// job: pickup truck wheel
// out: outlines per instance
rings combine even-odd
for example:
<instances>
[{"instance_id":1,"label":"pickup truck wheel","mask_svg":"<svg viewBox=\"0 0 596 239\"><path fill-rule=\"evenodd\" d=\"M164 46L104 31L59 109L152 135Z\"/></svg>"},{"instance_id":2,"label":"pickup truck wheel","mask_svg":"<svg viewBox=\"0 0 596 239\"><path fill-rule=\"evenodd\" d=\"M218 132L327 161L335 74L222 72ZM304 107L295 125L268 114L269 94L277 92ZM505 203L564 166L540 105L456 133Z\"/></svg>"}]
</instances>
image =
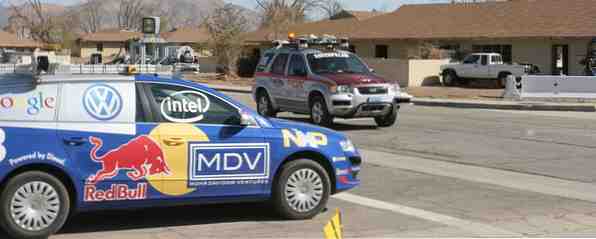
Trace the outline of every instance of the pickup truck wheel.
<instances>
[{"instance_id":1,"label":"pickup truck wheel","mask_svg":"<svg viewBox=\"0 0 596 239\"><path fill-rule=\"evenodd\" d=\"M3 190L0 199L1 207L0 205L1 226L12 236L19 238L46 238L50 235L58 231L64 224L69 214L70 206L70 202L67 189L58 179L53 176L43 172L35 171L20 174L10 179Z\"/></svg>"},{"instance_id":2,"label":"pickup truck wheel","mask_svg":"<svg viewBox=\"0 0 596 239\"><path fill-rule=\"evenodd\" d=\"M505 88L506 86L507 81L508 77L512 74L505 73L501 73L498 78L497 81L497 87L500 88Z\"/></svg>"},{"instance_id":3,"label":"pickup truck wheel","mask_svg":"<svg viewBox=\"0 0 596 239\"><path fill-rule=\"evenodd\" d=\"M375 121L379 127L390 127L394 125L397 121L398 117L398 111L396 107L394 107L388 114L383 116L375 117Z\"/></svg>"},{"instance_id":4,"label":"pickup truck wheel","mask_svg":"<svg viewBox=\"0 0 596 239\"><path fill-rule=\"evenodd\" d=\"M446 86L454 86L458 80L458 78L456 74L452 71L448 71L443 74L443 85Z\"/></svg>"},{"instance_id":5,"label":"pickup truck wheel","mask_svg":"<svg viewBox=\"0 0 596 239\"><path fill-rule=\"evenodd\" d=\"M267 93L266 93L262 91L257 95L257 112L261 115L265 117L276 117L277 113L273 108L271 101Z\"/></svg>"},{"instance_id":6,"label":"pickup truck wheel","mask_svg":"<svg viewBox=\"0 0 596 239\"><path fill-rule=\"evenodd\" d=\"M301 220L313 218L325 208L330 195L331 188L330 179L324 168L316 162L308 159L297 159L283 165L279 176L274 185L273 192L273 203L276 210L282 217L293 220Z\"/></svg>"},{"instance_id":7,"label":"pickup truck wheel","mask_svg":"<svg viewBox=\"0 0 596 239\"><path fill-rule=\"evenodd\" d=\"M327 127L332 125L333 123L333 117L329 112L327 106L323 97L319 95L315 95L317 96L314 96L310 105L311 112L310 115L311 120L313 123L318 125Z\"/></svg>"}]
</instances>

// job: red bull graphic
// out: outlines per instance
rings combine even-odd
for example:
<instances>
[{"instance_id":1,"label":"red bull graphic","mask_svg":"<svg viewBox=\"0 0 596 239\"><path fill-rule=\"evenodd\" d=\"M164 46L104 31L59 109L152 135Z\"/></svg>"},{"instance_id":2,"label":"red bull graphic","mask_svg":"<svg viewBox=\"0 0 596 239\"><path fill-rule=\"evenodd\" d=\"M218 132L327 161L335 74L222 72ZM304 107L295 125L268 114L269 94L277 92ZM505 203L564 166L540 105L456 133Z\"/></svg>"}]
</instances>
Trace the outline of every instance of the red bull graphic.
<instances>
[{"instance_id":1,"label":"red bull graphic","mask_svg":"<svg viewBox=\"0 0 596 239\"><path fill-rule=\"evenodd\" d=\"M163 152L159 144L148 136L143 135L138 137L119 147L110 151L102 156L97 155L98 150L103 147L103 141L95 137L90 137L89 140L94 146L89 153L91 159L102 164L102 169L88 178L88 183L93 184L103 180L112 178L118 175L120 170L133 170L127 172L127 176L135 182L150 175L162 174L169 175L170 170L165 160Z\"/></svg>"},{"instance_id":2,"label":"red bull graphic","mask_svg":"<svg viewBox=\"0 0 596 239\"><path fill-rule=\"evenodd\" d=\"M90 184L85 185L84 192L84 201L89 202L115 201L126 200L142 200L147 198L147 183L139 183L136 188L131 188L125 184L112 184L110 188L105 190L99 189L94 185Z\"/></svg>"}]
</instances>

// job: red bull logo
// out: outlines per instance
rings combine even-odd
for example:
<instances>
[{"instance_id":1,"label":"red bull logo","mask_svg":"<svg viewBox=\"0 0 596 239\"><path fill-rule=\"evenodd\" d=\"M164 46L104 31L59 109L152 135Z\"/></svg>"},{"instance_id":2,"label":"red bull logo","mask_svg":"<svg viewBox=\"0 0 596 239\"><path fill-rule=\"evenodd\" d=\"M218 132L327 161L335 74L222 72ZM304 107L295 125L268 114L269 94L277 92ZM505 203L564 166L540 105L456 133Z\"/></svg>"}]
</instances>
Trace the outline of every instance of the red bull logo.
<instances>
[{"instance_id":1,"label":"red bull logo","mask_svg":"<svg viewBox=\"0 0 596 239\"><path fill-rule=\"evenodd\" d=\"M127 176L135 182L148 176L161 174L170 175L170 170L164 158L164 154L159 144L148 136L140 136L125 144L101 156L97 155L98 150L103 147L103 141L95 137L90 137L89 140L94 146L90 152L90 158L94 161L101 163L102 167L95 175L91 175L88 179L88 184L94 184L100 181L117 176L120 170L128 170Z\"/></svg>"},{"instance_id":2,"label":"red bull logo","mask_svg":"<svg viewBox=\"0 0 596 239\"><path fill-rule=\"evenodd\" d=\"M95 185L87 184L84 189L85 194L84 197L84 201L89 202L115 201L126 200L142 200L147 198L147 183L139 183L136 188L131 188L125 184L113 184L110 188L106 190L98 189Z\"/></svg>"}]
</instances>

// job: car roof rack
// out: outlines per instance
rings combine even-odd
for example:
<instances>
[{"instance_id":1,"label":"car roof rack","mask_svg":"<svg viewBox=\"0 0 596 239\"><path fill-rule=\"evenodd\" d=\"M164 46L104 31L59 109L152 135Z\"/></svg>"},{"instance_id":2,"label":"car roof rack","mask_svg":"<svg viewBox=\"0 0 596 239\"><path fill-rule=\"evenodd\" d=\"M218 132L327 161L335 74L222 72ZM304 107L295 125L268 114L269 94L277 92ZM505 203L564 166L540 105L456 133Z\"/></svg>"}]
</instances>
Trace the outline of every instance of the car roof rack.
<instances>
[{"instance_id":1,"label":"car roof rack","mask_svg":"<svg viewBox=\"0 0 596 239\"><path fill-rule=\"evenodd\" d=\"M285 48L302 49L312 48L324 50L349 50L350 47L348 38L337 38L336 36L325 34L319 37L319 36L312 34L305 35L297 37L293 32L288 35L288 40L277 40L273 41L273 45L275 49Z\"/></svg>"}]
</instances>

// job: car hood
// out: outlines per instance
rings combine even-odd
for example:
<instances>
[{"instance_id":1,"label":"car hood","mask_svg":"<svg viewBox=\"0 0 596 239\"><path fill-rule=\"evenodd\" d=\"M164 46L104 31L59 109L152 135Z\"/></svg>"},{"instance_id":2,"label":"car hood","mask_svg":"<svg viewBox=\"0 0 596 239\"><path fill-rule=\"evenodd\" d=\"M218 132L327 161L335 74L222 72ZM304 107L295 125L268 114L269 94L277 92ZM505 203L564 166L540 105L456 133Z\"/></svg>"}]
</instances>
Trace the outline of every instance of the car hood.
<instances>
[{"instance_id":1,"label":"car hood","mask_svg":"<svg viewBox=\"0 0 596 239\"><path fill-rule=\"evenodd\" d=\"M344 85L367 84L380 84L387 83L387 81L380 77L372 74L364 74L342 73L338 73L334 74L327 73L323 74L320 74L320 76L332 81L339 85Z\"/></svg>"},{"instance_id":2,"label":"car hood","mask_svg":"<svg viewBox=\"0 0 596 239\"><path fill-rule=\"evenodd\" d=\"M324 134L331 138L336 137L341 139L346 138L344 134L333 130L321 127L310 124L281 119L273 118L268 118L274 128L283 129L297 129L302 131L315 132L323 133Z\"/></svg>"}]
</instances>

